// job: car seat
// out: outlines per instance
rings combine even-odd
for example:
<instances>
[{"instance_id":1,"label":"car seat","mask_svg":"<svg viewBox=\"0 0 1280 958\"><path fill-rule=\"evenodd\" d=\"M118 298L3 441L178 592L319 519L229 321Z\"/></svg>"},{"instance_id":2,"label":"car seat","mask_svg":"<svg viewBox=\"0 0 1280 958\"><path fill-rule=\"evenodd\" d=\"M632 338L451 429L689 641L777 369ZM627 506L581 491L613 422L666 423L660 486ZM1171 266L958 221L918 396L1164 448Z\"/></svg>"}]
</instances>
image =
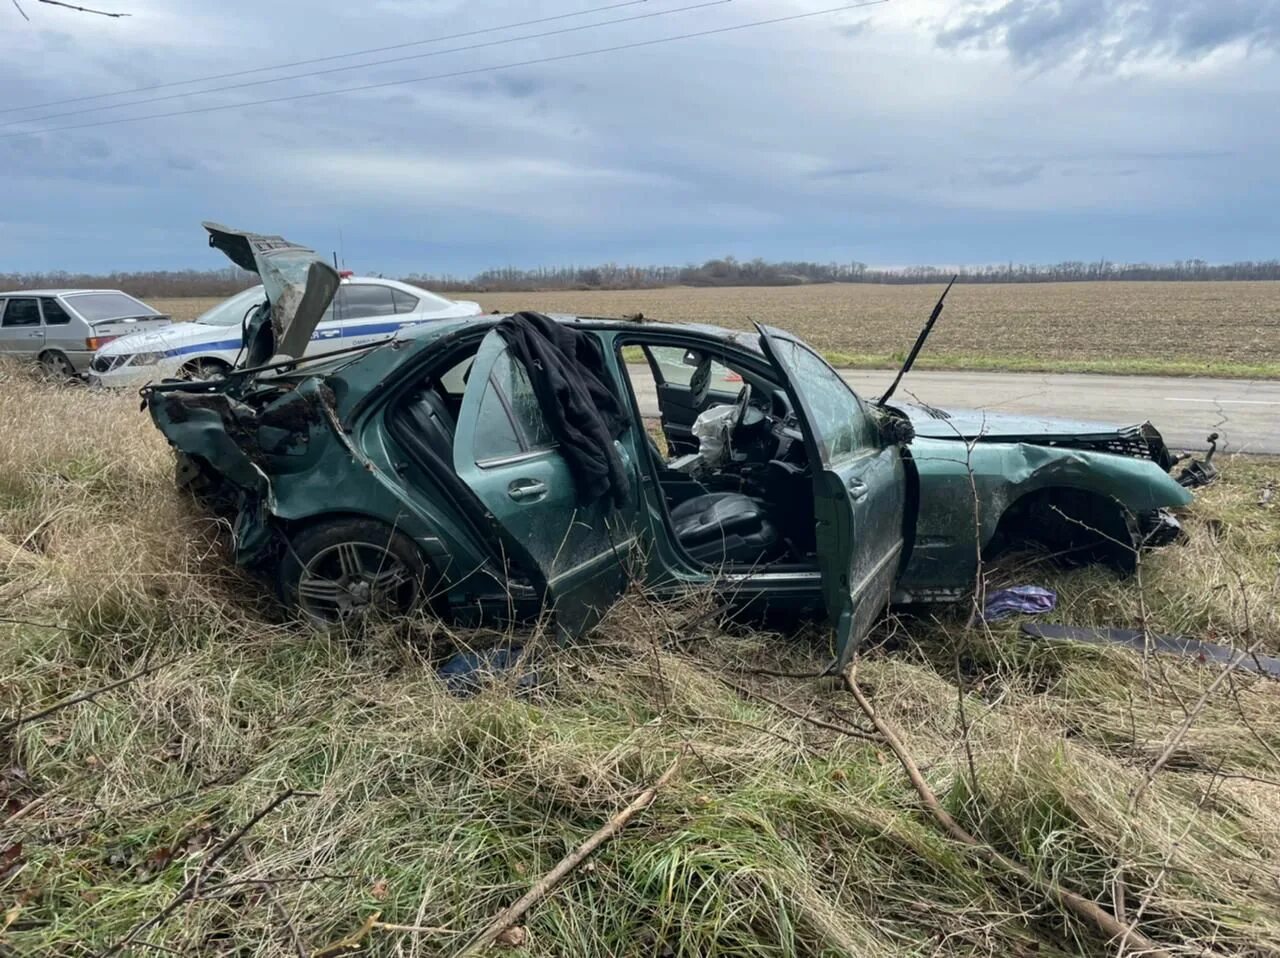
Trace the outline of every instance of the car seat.
<instances>
[{"instance_id":1,"label":"car seat","mask_svg":"<svg viewBox=\"0 0 1280 958\"><path fill-rule=\"evenodd\" d=\"M775 557L780 540L776 527L768 520L765 503L737 492L715 492L693 497L671 508L670 515L675 536L682 547L696 560L713 565L724 563L755 563Z\"/></svg>"}]
</instances>

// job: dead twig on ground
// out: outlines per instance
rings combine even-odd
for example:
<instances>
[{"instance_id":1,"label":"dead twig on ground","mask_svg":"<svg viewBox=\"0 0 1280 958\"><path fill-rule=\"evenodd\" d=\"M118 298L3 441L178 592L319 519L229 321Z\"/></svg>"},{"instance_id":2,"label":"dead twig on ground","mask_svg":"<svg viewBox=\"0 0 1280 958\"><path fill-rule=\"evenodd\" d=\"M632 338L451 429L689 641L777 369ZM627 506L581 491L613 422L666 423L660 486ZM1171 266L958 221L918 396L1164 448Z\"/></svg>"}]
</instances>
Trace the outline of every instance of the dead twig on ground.
<instances>
[{"instance_id":1,"label":"dead twig on ground","mask_svg":"<svg viewBox=\"0 0 1280 958\"><path fill-rule=\"evenodd\" d=\"M156 926L171 914L181 905L194 897L204 876L213 865L228 852L260 821L291 797L314 797L314 793L301 793L289 787L256 813L243 825L217 846L204 860L194 876L188 880L170 902L154 916L139 923L121 940L100 953L99 958L108 958L133 944L140 934Z\"/></svg>"},{"instance_id":2,"label":"dead twig on ground","mask_svg":"<svg viewBox=\"0 0 1280 958\"><path fill-rule=\"evenodd\" d=\"M746 698L755 698L813 725L851 737L879 744L879 738L873 733L849 726L833 723L804 712L778 700L772 698L759 691L743 686L717 675L716 679Z\"/></svg>"},{"instance_id":3,"label":"dead twig on ground","mask_svg":"<svg viewBox=\"0 0 1280 958\"><path fill-rule=\"evenodd\" d=\"M876 727L897 758L927 810L946 833L985 860L1040 891L1080 918L1085 920L1106 934L1108 939L1131 942L1139 946L1149 955L1171 958L1167 950L1129 925L1123 924L1093 901L1064 887L1053 879L1037 876L1024 866L1008 858L991 846L968 832L942 806L893 726L877 712L858 686L854 676L855 665L841 675L845 684L866 716Z\"/></svg>"},{"instance_id":4,"label":"dead twig on ground","mask_svg":"<svg viewBox=\"0 0 1280 958\"><path fill-rule=\"evenodd\" d=\"M0 727L0 735L5 735L24 725L37 721L64 709L93 699L100 695L130 683L175 663L178 659L172 658L151 666L147 666L142 669L123 678L96 689L71 697L30 715L18 717L9 721Z\"/></svg>"},{"instance_id":5,"label":"dead twig on ground","mask_svg":"<svg viewBox=\"0 0 1280 958\"><path fill-rule=\"evenodd\" d=\"M601 845L620 831L638 813L651 805L659 791L672 780L684 757L686 750L682 750L659 778L628 805L582 843L533 885L522 897L491 920L480 933L455 954L454 958L477 954L513 924Z\"/></svg>"},{"instance_id":6,"label":"dead twig on ground","mask_svg":"<svg viewBox=\"0 0 1280 958\"><path fill-rule=\"evenodd\" d=\"M381 912L375 911L367 918L356 931L327 946L312 951L311 958L334 958L338 956L350 954L360 950L364 939L373 928L377 926Z\"/></svg>"}]
</instances>

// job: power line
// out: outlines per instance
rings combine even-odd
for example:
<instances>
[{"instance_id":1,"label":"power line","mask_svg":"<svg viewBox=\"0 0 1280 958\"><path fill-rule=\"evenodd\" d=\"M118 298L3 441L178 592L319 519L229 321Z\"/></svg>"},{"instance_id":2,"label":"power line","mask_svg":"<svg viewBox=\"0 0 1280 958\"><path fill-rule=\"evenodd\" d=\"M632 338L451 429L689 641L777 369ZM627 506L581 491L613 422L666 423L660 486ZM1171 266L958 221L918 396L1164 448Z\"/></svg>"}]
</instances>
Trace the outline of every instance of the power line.
<instances>
[{"instance_id":1,"label":"power line","mask_svg":"<svg viewBox=\"0 0 1280 958\"><path fill-rule=\"evenodd\" d=\"M695 4L586 24L438 50L424 53L384 59L239 83L136 100L124 103L91 107L8 121L0 125L6 127L107 110L138 106L294 80L327 75L354 70L434 57L524 41L589 30L611 25L655 18L730 3L734 0L704 0Z\"/></svg>"},{"instance_id":2,"label":"power line","mask_svg":"<svg viewBox=\"0 0 1280 958\"><path fill-rule=\"evenodd\" d=\"M385 52L433 43L459 39L598 13L643 4L649 0L626 0L576 12L522 21L432 38L273 65L156 84L99 94L74 97L21 106L0 109L0 114L37 109L152 91L176 86L234 78L251 74L308 65L357 56Z\"/></svg>"},{"instance_id":3,"label":"power line","mask_svg":"<svg viewBox=\"0 0 1280 958\"><path fill-rule=\"evenodd\" d=\"M836 7L676 35L545 57L418 77L392 80L335 90L310 92L237 103L216 105L132 117L128 117L28 131L19 131L0 135L0 140L18 137L93 128L141 121L215 112L346 94L434 80L455 78L568 60L652 46L677 41L796 21L888 3L890 0L864 0Z\"/></svg>"}]
</instances>

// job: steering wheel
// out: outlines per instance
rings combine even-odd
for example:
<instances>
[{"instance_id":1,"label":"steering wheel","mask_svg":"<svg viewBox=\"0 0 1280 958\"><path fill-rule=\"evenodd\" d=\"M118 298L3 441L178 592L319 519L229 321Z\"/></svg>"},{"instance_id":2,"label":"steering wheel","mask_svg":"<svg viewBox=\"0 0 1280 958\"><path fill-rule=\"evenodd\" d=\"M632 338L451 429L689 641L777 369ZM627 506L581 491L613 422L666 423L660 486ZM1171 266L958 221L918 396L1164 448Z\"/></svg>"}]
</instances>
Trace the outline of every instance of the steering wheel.
<instances>
[{"instance_id":1,"label":"steering wheel","mask_svg":"<svg viewBox=\"0 0 1280 958\"><path fill-rule=\"evenodd\" d=\"M752 388L750 383L744 383L735 401L736 410L734 415L733 428L734 433L743 425L746 415L750 408L750 402L752 394Z\"/></svg>"}]
</instances>

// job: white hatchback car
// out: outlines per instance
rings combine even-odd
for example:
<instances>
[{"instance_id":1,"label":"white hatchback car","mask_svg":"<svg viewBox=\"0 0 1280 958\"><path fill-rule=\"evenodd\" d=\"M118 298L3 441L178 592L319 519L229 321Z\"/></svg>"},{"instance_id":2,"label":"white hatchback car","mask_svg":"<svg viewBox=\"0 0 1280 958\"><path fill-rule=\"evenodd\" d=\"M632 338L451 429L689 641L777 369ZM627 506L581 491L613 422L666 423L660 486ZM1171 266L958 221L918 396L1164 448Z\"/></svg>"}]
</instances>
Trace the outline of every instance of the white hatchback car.
<instances>
[{"instance_id":1,"label":"white hatchback car","mask_svg":"<svg viewBox=\"0 0 1280 958\"><path fill-rule=\"evenodd\" d=\"M211 378L234 368L241 355L243 321L267 298L263 286L255 286L220 303L191 322L180 322L158 330L132 335L113 341L96 352L89 366L89 381L94 384L110 387L131 387L166 378ZM480 315L483 309L475 302L450 300L417 287L394 280L344 275L337 295L313 333L306 355L315 355L379 341L394 336L399 329L442 319Z\"/></svg>"}]
</instances>

